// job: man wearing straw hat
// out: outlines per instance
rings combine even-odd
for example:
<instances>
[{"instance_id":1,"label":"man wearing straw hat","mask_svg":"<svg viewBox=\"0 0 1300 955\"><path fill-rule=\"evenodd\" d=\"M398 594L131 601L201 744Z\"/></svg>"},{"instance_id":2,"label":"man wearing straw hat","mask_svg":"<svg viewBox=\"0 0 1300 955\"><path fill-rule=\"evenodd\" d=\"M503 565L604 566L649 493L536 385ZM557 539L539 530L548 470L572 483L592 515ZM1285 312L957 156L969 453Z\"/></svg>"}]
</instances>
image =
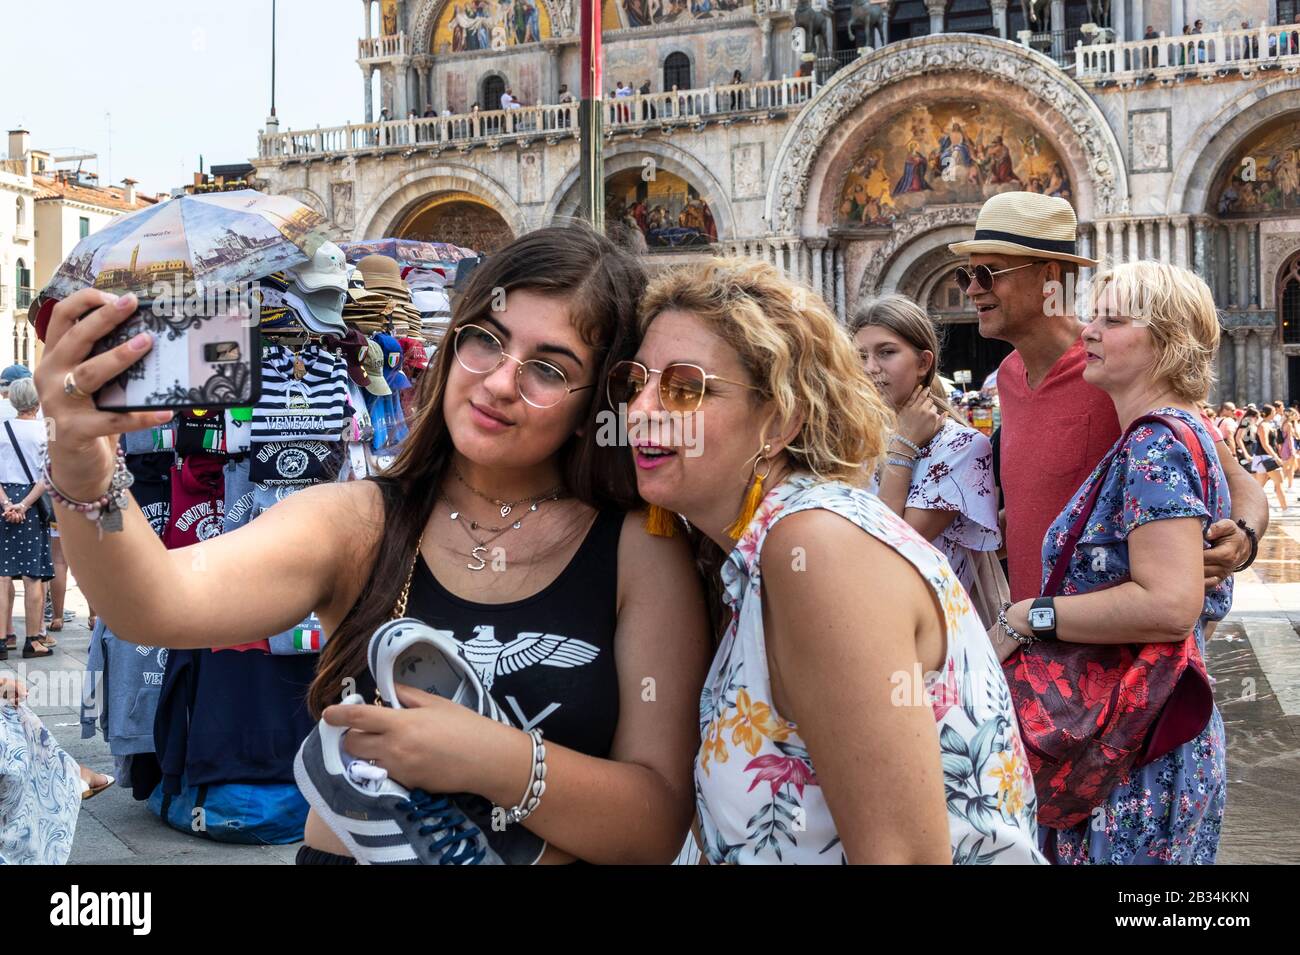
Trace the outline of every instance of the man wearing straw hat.
<instances>
[{"instance_id":1,"label":"man wearing straw hat","mask_svg":"<svg viewBox=\"0 0 1300 955\"><path fill-rule=\"evenodd\" d=\"M1072 300L1080 266L1097 267L1097 261L1078 254L1075 211L1065 199L1027 192L1005 192L988 199L978 215L974 238L948 246L952 252L969 256L969 265L957 270L957 281L976 307L980 336L1009 342L1015 349L998 368L997 379L1001 412L999 485L1002 493L1011 600L1017 601L1038 596L1041 585L1041 552L1045 531L1121 434L1117 414L1109 395L1083 380L1085 356ZM1262 538L1268 523L1267 501L1256 484L1220 441L1217 446L1232 497L1232 520L1222 520L1208 528L1207 539L1214 545L1205 555L1207 586L1214 586L1251 556L1250 537L1232 521L1240 518Z\"/></svg>"}]
</instances>

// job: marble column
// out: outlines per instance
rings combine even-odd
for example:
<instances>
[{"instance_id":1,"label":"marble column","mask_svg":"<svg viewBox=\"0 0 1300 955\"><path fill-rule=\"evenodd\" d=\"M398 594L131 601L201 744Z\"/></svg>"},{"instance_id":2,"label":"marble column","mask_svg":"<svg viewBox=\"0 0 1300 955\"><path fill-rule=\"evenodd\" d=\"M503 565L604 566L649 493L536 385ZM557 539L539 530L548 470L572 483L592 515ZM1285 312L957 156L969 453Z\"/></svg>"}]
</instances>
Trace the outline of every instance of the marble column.
<instances>
[{"instance_id":1,"label":"marble column","mask_svg":"<svg viewBox=\"0 0 1300 955\"><path fill-rule=\"evenodd\" d=\"M1256 328L1255 333L1259 343L1260 353L1259 371L1260 379L1260 399L1264 402L1272 401L1274 397L1272 383L1273 357L1273 329Z\"/></svg>"},{"instance_id":2,"label":"marble column","mask_svg":"<svg viewBox=\"0 0 1300 955\"><path fill-rule=\"evenodd\" d=\"M811 282L813 290L819 295L824 297L823 254L826 243L824 239L807 239L806 243L810 251L812 271Z\"/></svg>"},{"instance_id":3,"label":"marble column","mask_svg":"<svg viewBox=\"0 0 1300 955\"><path fill-rule=\"evenodd\" d=\"M1182 29L1185 24L1184 0L1171 0L1171 20L1169 29L1166 35L1176 37L1181 35Z\"/></svg>"},{"instance_id":4,"label":"marble column","mask_svg":"<svg viewBox=\"0 0 1300 955\"><path fill-rule=\"evenodd\" d=\"M365 65L362 69L364 80L364 106L365 122L370 123L374 121L373 97L373 69Z\"/></svg>"},{"instance_id":5,"label":"marble column","mask_svg":"<svg viewBox=\"0 0 1300 955\"><path fill-rule=\"evenodd\" d=\"M1249 397L1247 401L1263 401L1261 375L1262 341L1256 329L1247 329L1250 333L1247 343L1247 371L1246 378Z\"/></svg>"},{"instance_id":6,"label":"marble column","mask_svg":"<svg viewBox=\"0 0 1300 955\"><path fill-rule=\"evenodd\" d=\"M1234 359L1233 364L1234 399L1237 406L1243 406L1251 399L1247 399L1247 366L1246 343L1250 333L1250 329L1240 328L1233 328L1229 332L1233 342Z\"/></svg>"},{"instance_id":7,"label":"marble column","mask_svg":"<svg viewBox=\"0 0 1300 955\"><path fill-rule=\"evenodd\" d=\"M1145 7L1144 0L1132 0L1131 29L1127 34L1135 40L1143 38L1145 33Z\"/></svg>"},{"instance_id":8,"label":"marble column","mask_svg":"<svg viewBox=\"0 0 1300 955\"><path fill-rule=\"evenodd\" d=\"M1288 402L1290 397L1288 367L1287 359L1279 341L1275 340L1272 350L1274 363L1273 370L1273 381L1274 393L1272 397ZM1275 336L1279 333L1275 331L1271 334Z\"/></svg>"},{"instance_id":9,"label":"marble column","mask_svg":"<svg viewBox=\"0 0 1300 955\"><path fill-rule=\"evenodd\" d=\"M1160 221L1160 245L1159 260L1167 264L1175 264L1172 241L1171 242L1172 230L1170 221L1167 217Z\"/></svg>"},{"instance_id":10,"label":"marble column","mask_svg":"<svg viewBox=\"0 0 1300 955\"><path fill-rule=\"evenodd\" d=\"M1093 225L1093 230L1095 237L1095 253L1094 257L1098 259L1104 267L1109 256L1109 231L1108 224L1103 220L1098 220Z\"/></svg>"},{"instance_id":11,"label":"marble column","mask_svg":"<svg viewBox=\"0 0 1300 955\"><path fill-rule=\"evenodd\" d=\"M929 34L934 35L945 32L945 16L948 0L925 0L925 5L930 17Z\"/></svg>"},{"instance_id":12,"label":"marble column","mask_svg":"<svg viewBox=\"0 0 1300 955\"><path fill-rule=\"evenodd\" d=\"M1228 237L1226 262L1227 268L1227 301L1229 307L1236 307L1240 305L1239 297L1241 286L1239 279L1242 260L1239 255L1238 243L1239 235L1243 233L1239 224L1227 226Z\"/></svg>"},{"instance_id":13,"label":"marble column","mask_svg":"<svg viewBox=\"0 0 1300 955\"><path fill-rule=\"evenodd\" d=\"M432 103L431 93L429 83L430 67L423 65L417 65L417 93L414 107L418 113L422 113L426 105Z\"/></svg>"},{"instance_id":14,"label":"marble column","mask_svg":"<svg viewBox=\"0 0 1300 955\"><path fill-rule=\"evenodd\" d=\"M842 323L847 322L845 275L845 267L844 258L846 249L837 245L834 255L834 278L835 290L834 295L836 313Z\"/></svg>"},{"instance_id":15,"label":"marble column","mask_svg":"<svg viewBox=\"0 0 1300 955\"><path fill-rule=\"evenodd\" d=\"M1237 303L1241 308L1248 308L1252 304L1251 233L1254 225L1238 224L1237 233L1238 292Z\"/></svg>"},{"instance_id":16,"label":"marble column","mask_svg":"<svg viewBox=\"0 0 1300 955\"><path fill-rule=\"evenodd\" d=\"M774 75L772 49L772 18L765 17L760 20L761 36L761 53L762 71L761 76L763 80L770 80L776 78Z\"/></svg>"},{"instance_id":17,"label":"marble column","mask_svg":"<svg viewBox=\"0 0 1300 955\"><path fill-rule=\"evenodd\" d=\"M1065 0L1051 0L1050 7L1050 30L1052 35L1051 44L1052 56L1057 59L1061 58L1064 52L1064 32L1066 28L1065 13Z\"/></svg>"},{"instance_id":18,"label":"marble column","mask_svg":"<svg viewBox=\"0 0 1300 955\"><path fill-rule=\"evenodd\" d=\"M1187 269L1190 261L1189 257L1188 240L1189 218L1185 216L1179 216L1174 219L1174 264Z\"/></svg>"},{"instance_id":19,"label":"marble column","mask_svg":"<svg viewBox=\"0 0 1300 955\"><path fill-rule=\"evenodd\" d=\"M1126 225L1128 236L1128 262L1138 261L1141 257L1139 242L1139 222L1136 220L1129 220Z\"/></svg>"},{"instance_id":20,"label":"marble column","mask_svg":"<svg viewBox=\"0 0 1300 955\"><path fill-rule=\"evenodd\" d=\"M1207 269L1207 247L1206 224L1203 219L1197 217L1194 221L1193 263L1192 268L1207 284L1212 281Z\"/></svg>"},{"instance_id":21,"label":"marble column","mask_svg":"<svg viewBox=\"0 0 1300 955\"><path fill-rule=\"evenodd\" d=\"M372 39L371 14L371 4L372 0L363 0L363 7L365 15L364 35L367 40Z\"/></svg>"},{"instance_id":22,"label":"marble column","mask_svg":"<svg viewBox=\"0 0 1300 955\"><path fill-rule=\"evenodd\" d=\"M1128 37L1127 29L1128 9L1127 0L1112 0L1110 11L1111 25L1114 31L1114 42L1123 43ZM1117 68L1121 65L1117 62Z\"/></svg>"},{"instance_id":23,"label":"marble column","mask_svg":"<svg viewBox=\"0 0 1300 955\"><path fill-rule=\"evenodd\" d=\"M1259 230L1257 224L1250 224L1248 228L1248 283L1249 305L1256 308L1260 305L1259 274Z\"/></svg>"},{"instance_id":24,"label":"marble column","mask_svg":"<svg viewBox=\"0 0 1300 955\"><path fill-rule=\"evenodd\" d=\"M789 240L788 246L792 255L796 280L801 283L806 284L808 280L808 273L807 250L801 238Z\"/></svg>"},{"instance_id":25,"label":"marble column","mask_svg":"<svg viewBox=\"0 0 1300 955\"><path fill-rule=\"evenodd\" d=\"M783 245L780 239L772 238L768 240L771 250L771 262L783 276L786 272L784 260Z\"/></svg>"},{"instance_id":26,"label":"marble column","mask_svg":"<svg viewBox=\"0 0 1300 955\"><path fill-rule=\"evenodd\" d=\"M998 32L999 37L1003 39L1008 39L1008 21L1007 17L1008 7L1008 0L991 0L991 7L994 25Z\"/></svg>"},{"instance_id":27,"label":"marble column","mask_svg":"<svg viewBox=\"0 0 1300 955\"><path fill-rule=\"evenodd\" d=\"M1088 258L1096 258L1093 249L1093 229L1091 225L1084 225L1079 227L1079 251L1082 256ZM1079 271L1077 288L1084 288L1091 281L1092 269L1086 266L1081 266Z\"/></svg>"},{"instance_id":28,"label":"marble column","mask_svg":"<svg viewBox=\"0 0 1300 955\"><path fill-rule=\"evenodd\" d=\"M1124 223L1120 220L1113 220L1109 223L1110 233L1110 240L1111 260L1115 265L1127 261L1127 254L1124 242Z\"/></svg>"},{"instance_id":29,"label":"marble column","mask_svg":"<svg viewBox=\"0 0 1300 955\"><path fill-rule=\"evenodd\" d=\"M543 102L547 104L553 104L557 102L559 97L560 73L560 47L548 47L547 54L546 88L543 94L544 98Z\"/></svg>"}]
</instances>

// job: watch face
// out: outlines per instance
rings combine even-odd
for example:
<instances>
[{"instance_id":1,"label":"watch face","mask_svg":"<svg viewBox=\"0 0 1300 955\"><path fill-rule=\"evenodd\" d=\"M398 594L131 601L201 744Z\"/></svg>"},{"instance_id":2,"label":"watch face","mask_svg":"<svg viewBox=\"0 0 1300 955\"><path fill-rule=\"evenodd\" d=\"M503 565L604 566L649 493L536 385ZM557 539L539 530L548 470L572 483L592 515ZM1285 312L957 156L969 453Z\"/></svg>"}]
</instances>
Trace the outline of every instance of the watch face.
<instances>
[{"instance_id":1,"label":"watch face","mask_svg":"<svg viewBox=\"0 0 1300 955\"><path fill-rule=\"evenodd\" d=\"M1029 616L1031 627L1035 630L1049 630L1054 628L1054 610L1050 608L1039 608L1030 611Z\"/></svg>"}]
</instances>

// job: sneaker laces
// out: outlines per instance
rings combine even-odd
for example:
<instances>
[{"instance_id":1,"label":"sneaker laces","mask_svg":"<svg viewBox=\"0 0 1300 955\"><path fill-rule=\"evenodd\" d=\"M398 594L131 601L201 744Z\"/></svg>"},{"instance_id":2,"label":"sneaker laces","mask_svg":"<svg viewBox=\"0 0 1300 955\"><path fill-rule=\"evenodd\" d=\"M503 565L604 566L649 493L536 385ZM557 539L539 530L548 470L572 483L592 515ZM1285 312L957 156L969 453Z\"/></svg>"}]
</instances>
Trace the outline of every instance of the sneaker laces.
<instances>
[{"instance_id":1,"label":"sneaker laces","mask_svg":"<svg viewBox=\"0 0 1300 955\"><path fill-rule=\"evenodd\" d=\"M475 865L480 863L486 854L484 848L478 844L479 829L468 821L467 817L451 801L447 795L434 796L422 790L412 790L410 799L397 804L398 808L407 812L407 821L430 820L418 829L419 835L427 837L439 832L446 832L445 836L430 843L431 854L441 851L438 864L449 865Z\"/></svg>"}]
</instances>

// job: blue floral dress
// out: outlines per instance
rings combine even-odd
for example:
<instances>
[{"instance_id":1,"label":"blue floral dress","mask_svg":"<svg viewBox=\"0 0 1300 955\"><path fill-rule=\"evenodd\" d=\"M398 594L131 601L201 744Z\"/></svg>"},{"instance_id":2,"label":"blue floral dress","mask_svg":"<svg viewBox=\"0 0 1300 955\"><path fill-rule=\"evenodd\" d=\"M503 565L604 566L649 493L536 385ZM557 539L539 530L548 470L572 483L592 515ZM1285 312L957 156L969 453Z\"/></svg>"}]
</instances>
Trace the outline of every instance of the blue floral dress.
<instances>
[{"instance_id":1,"label":"blue floral dress","mask_svg":"<svg viewBox=\"0 0 1300 955\"><path fill-rule=\"evenodd\" d=\"M1210 476L1209 502L1202 499L1202 483L1189 450L1163 424L1143 425L1124 439L1109 468L1097 467L1047 532L1043 544L1043 584L1047 582L1071 527L1096 481L1104 481L1090 522L1075 549L1060 594L1080 594L1129 575L1127 535L1149 521L1186 517L1200 518L1203 527L1230 514L1229 492L1212 440L1197 417L1181 410L1165 408L1156 413L1183 420L1199 438ZM1150 764L1135 769L1112 792L1103 805L1104 814L1068 830L1039 829L1040 845L1051 862L1066 864L1213 864L1217 852L1226 793L1224 725L1216 706L1204 731L1196 738ZM1194 633L1204 655L1204 624L1222 619L1231 607L1232 577L1208 593Z\"/></svg>"}]
</instances>

